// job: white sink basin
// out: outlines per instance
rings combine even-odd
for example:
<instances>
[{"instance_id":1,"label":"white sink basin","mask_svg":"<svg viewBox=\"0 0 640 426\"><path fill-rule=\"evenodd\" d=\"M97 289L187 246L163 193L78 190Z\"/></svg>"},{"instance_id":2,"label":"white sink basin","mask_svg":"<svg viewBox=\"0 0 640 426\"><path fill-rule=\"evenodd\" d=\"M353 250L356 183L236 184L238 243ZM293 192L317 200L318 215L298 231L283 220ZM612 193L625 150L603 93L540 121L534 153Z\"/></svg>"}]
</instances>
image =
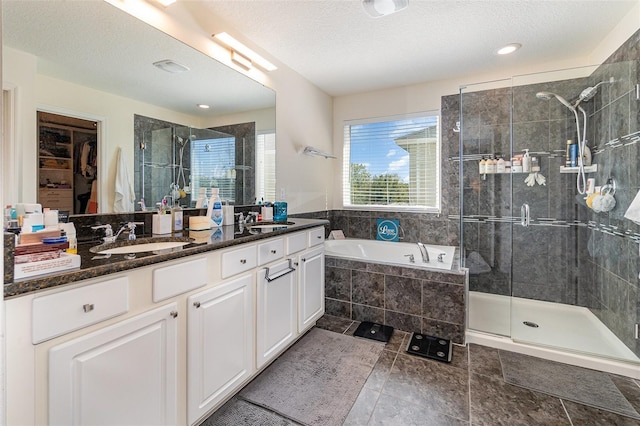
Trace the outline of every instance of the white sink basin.
<instances>
[{"instance_id":1,"label":"white sink basin","mask_svg":"<svg viewBox=\"0 0 640 426\"><path fill-rule=\"evenodd\" d=\"M284 224L258 224L256 225L249 225L250 230L251 229L270 229L279 228L277 229L283 228L287 228L288 225Z\"/></svg>"},{"instance_id":2,"label":"white sink basin","mask_svg":"<svg viewBox=\"0 0 640 426\"><path fill-rule=\"evenodd\" d=\"M147 252L151 252L172 249L185 246L191 243L189 242L180 241L178 242L175 241L171 242L154 242L139 244L127 245L103 250L96 252L99 254L125 254Z\"/></svg>"}]
</instances>

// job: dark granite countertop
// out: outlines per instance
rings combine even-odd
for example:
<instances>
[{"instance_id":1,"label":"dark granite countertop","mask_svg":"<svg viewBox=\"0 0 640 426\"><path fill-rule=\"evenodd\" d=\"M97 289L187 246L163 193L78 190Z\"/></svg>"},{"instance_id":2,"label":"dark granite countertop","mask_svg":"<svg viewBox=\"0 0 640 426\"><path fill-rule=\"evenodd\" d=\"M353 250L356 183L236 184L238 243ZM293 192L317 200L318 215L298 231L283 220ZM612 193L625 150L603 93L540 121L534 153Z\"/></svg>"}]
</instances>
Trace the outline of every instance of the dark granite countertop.
<instances>
[{"instance_id":1,"label":"dark granite countertop","mask_svg":"<svg viewBox=\"0 0 640 426\"><path fill-rule=\"evenodd\" d=\"M250 230L245 226L243 230L236 225L225 226L208 231L186 231L174 235L191 238L193 242L181 248L166 250L158 254L150 252L137 253L135 259L127 259L122 255L113 255L105 259L94 259L97 255L89 251L96 243L86 243L78 244L78 253L81 257L81 264L80 268L8 282L5 281L4 290L5 299L21 296L30 293L105 275L163 262L197 254L294 232L319 226L325 226L329 224L328 220L316 219L289 218L294 224L286 227L261 230Z\"/></svg>"}]
</instances>

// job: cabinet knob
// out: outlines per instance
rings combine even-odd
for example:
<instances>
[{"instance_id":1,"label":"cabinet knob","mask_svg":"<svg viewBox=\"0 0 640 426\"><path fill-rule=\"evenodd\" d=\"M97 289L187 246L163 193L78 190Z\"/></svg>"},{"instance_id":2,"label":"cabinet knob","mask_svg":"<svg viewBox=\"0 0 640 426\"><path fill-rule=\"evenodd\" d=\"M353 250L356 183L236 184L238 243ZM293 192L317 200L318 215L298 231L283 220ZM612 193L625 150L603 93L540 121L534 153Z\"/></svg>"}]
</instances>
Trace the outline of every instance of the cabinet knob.
<instances>
[{"instance_id":1,"label":"cabinet knob","mask_svg":"<svg viewBox=\"0 0 640 426\"><path fill-rule=\"evenodd\" d=\"M301 260L302 262L306 262L306 258L302 258Z\"/></svg>"},{"instance_id":2,"label":"cabinet knob","mask_svg":"<svg viewBox=\"0 0 640 426\"><path fill-rule=\"evenodd\" d=\"M274 249L272 249L271 252L272 254L276 254L277 251Z\"/></svg>"},{"instance_id":3,"label":"cabinet knob","mask_svg":"<svg viewBox=\"0 0 640 426\"><path fill-rule=\"evenodd\" d=\"M193 305L195 308L199 308L201 306L200 302L194 302Z\"/></svg>"},{"instance_id":4,"label":"cabinet knob","mask_svg":"<svg viewBox=\"0 0 640 426\"><path fill-rule=\"evenodd\" d=\"M94 310L94 304L84 304L83 306L83 310L86 314L87 313L91 311Z\"/></svg>"},{"instance_id":5,"label":"cabinet knob","mask_svg":"<svg viewBox=\"0 0 640 426\"><path fill-rule=\"evenodd\" d=\"M246 264L247 260L245 259L241 259L240 262L242 264Z\"/></svg>"},{"instance_id":6,"label":"cabinet knob","mask_svg":"<svg viewBox=\"0 0 640 426\"><path fill-rule=\"evenodd\" d=\"M170 314L173 318L176 318L178 316L178 312L176 311L171 311Z\"/></svg>"}]
</instances>

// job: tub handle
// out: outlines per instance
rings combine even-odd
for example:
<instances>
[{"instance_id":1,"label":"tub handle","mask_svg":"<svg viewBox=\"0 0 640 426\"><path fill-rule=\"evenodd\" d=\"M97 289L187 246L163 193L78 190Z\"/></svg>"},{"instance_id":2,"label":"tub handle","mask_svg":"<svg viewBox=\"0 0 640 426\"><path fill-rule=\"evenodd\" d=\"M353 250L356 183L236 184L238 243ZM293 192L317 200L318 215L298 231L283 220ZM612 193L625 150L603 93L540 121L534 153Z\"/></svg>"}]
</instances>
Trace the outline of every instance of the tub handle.
<instances>
[{"instance_id":1,"label":"tub handle","mask_svg":"<svg viewBox=\"0 0 640 426\"><path fill-rule=\"evenodd\" d=\"M413 254L405 254L404 256L409 258L409 262L411 263L415 263L415 258Z\"/></svg>"}]
</instances>

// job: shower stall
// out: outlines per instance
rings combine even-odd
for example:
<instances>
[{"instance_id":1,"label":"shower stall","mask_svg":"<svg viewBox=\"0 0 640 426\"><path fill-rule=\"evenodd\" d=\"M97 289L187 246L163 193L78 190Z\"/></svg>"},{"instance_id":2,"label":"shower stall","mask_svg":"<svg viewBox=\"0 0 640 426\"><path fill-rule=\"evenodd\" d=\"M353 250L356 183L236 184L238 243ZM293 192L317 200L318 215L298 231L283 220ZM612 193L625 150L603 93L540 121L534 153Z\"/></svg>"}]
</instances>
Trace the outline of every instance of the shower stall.
<instances>
[{"instance_id":1,"label":"shower stall","mask_svg":"<svg viewBox=\"0 0 640 426\"><path fill-rule=\"evenodd\" d=\"M495 339L553 352L616 362L626 371L640 367L640 343L637 326L640 321L639 258L640 226L622 216L640 189L640 169L638 165L640 142L640 97L638 61L626 61L560 71L519 76L508 79L464 86L459 93L459 152L450 173L458 175L459 181L461 263L469 269L468 316L469 340ZM512 170L501 173L481 173L479 162L493 157L509 162L515 157ZM616 206L604 211L593 208L593 199L610 193ZM567 140L579 146L574 167L567 167ZM515 165L526 149L534 170L523 172ZM588 199L591 179L597 193ZM587 148L591 153L591 165L585 165L589 158Z\"/></svg>"}]
</instances>

